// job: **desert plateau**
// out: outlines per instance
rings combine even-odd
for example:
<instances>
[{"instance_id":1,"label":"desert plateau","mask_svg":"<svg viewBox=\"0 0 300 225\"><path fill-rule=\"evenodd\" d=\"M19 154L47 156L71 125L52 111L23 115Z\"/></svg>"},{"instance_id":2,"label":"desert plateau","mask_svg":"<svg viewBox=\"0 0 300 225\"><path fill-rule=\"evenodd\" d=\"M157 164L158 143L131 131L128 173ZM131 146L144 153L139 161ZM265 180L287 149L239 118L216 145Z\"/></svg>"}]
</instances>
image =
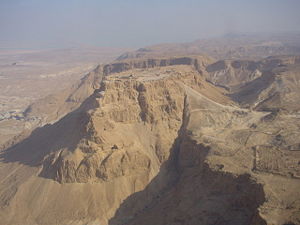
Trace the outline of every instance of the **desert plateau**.
<instances>
[{"instance_id":1,"label":"desert plateau","mask_svg":"<svg viewBox=\"0 0 300 225\"><path fill-rule=\"evenodd\" d=\"M92 37L96 37L109 47L82 46L59 48L35 48L8 47L8 43L18 43L14 37L12 42L0 42L0 225L300 225L300 34L290 18L300 18L293 10L300 4L289 0L284 3L275 1L272 10L280 6L294 32L228 32L222 35L197 39L172 42L156 41L136 47L121 45L127 36L123 28L128 26L128 34L134 42L148 39L142 37L144 31L147 36L157 40L146 31L151 30L152 20L137 17L142 12L134 11L135 7L144 9L153 7L146 3L119 3L128 14L116 22L121 26L114 27L113 14L117 19L122 12L114 9L115 3L107 3L105 10L100 9L98 3L42 3L21 3L31 10L56 7L63 10L54 11L64 26L59 23L45 11L41 23L48 21L50 31L56 31L57 26L62 26L64 37L94 43ZM177 9L178 11L201 9L197 2L191 1L195 9L182 7L177 1L166 9L162 2L155 21L166 22L159 13ZM182 21L177 19L171 22L167 31L155 23L158 35L167 32L174 36L173 23L180 28ZM16 10L19 6L14 3L0 3L7 10ZM33 31L43 30L37 40L53 35L37 26ZM125 21L134 23L142 30L137 35ZM204 12L214 5L203 0ZM199 22L202 33L211 30ZM7 35L13 32L0 22ZM97 34L96 25L106 24ZM31 37L28 32L21 44ZM4 17L9 21L10 15L3 13ZM223 13L215 17L222 21ZM145 31L139 24L149 26ZM80 30L75 38L72 32ZM286 23L282 22L278 26L286 27ZM87 23L87 19L93 19L93 23ZM248 9L241 8L245 14ZM271 19L276 17L270 12ZM207 18L206 14L198 18Z\"/></svg>"}]
</instances>

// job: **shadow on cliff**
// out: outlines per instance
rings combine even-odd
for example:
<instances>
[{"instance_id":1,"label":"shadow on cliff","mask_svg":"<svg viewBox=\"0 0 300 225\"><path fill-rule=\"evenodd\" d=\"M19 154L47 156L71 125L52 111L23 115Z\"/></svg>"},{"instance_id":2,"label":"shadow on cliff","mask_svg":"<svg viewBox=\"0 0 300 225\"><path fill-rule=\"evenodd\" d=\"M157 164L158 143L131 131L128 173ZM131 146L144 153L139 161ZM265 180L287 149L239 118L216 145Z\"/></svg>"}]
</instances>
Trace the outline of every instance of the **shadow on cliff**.
<instances>
[{"instance_id":1,"label":"shadow on cliff","mask_svg":"<svg viewBox=\"0 0 300 225\"><path fill-rule=\"evenodd\" d=\"M94 95L91 95L81 104L79 108L68 114L53 124L48 124L42 127L34 129L29 137L1 152L0 153L0 160L5 163L18 162L33 167L41 166L44 162L45 157L49 155L51 152L55 152L62 149L67 149L70 151L74 151L77 145L82 138L87 135L86 126L90 120L87 111L97 106ZM42 172L40 176L47 178L51 178L51 177Z\"/></svg>"},{"instance_id":2,"label":"shadow on cliff","mask_svg":"<svg viewBox=\"0 0 300 225\"><path fill-rule=\"evenodd\" d=\"M161 169L157 176L152 180L144 190L133 194L123 201L113 218L110 219L109 225L153 225L163 225L167 224L178 225L244 225L266 225L266 222L258 215L258 208L265 200L264 192L261 184L258 184L247 174L236 176L222 171L222 164L216 170L212 170L204 160L209 152L210 148L191 140L184 132L182 127L178 137L175 141L172 147L169 158L166 162L162 164Z\"/></svg>"}]
</instances>

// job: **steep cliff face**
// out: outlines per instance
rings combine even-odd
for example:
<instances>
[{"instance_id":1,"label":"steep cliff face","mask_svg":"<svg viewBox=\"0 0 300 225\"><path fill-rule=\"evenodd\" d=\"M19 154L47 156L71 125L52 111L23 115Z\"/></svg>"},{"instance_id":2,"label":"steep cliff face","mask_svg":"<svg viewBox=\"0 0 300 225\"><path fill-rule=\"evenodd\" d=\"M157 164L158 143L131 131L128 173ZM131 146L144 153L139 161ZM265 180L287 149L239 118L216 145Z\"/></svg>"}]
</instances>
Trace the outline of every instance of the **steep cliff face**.
<instances>
[{"instance_id":1,"label":"steep cliff face","mask_svg":"<svg viewBox=\"0 0 300 225\"><path fill-rule=\"evenodd\" d=\"M155 60L157 65L148 65L148 61L131 63L135 71L146 65L149 69L155 67L147 75L140 79L132 79L129 74L135 72L126 67L120 69L125 73L114 76L107 76L93 95L94 100L99 107L89 110L88 115L89 121L86 125L87 134L76 146L73 154L68 151L55 152L50 155L46 161L51 165L44 169L42 173L51 176L60 183L99 181L105 181L113 178L143 171L150 177L157 173L161 163L167 159L172 144L177 135L181 122L184 93L181 82L185 83L190 82L192 87L205 90L211 89L207 94L225 101L229 101L212 86L201 84L202 79L194 65L199 62L195 59L186 57L186 58L176 58L169 60ZM189 67L182 70L182 74L173 70L168 64L181 65L188 62ZM112 71L108 71L104 65L103 74L114 73L116 64L111 65ZM161 66L168 68L164 71L166 76L163 76L164 72L155 68ZM163 77L151 77L155 71ZM119 168L114 168L116 160L120 162Z\"/></svg>"},{"instance_id":2,"label":"steep cliff face","mask_svg":"<svg viewBox=\"0 0 300 225\"><path fill-rule=\"evenodd\" d=\"M277 112L258 112L240 108L226 96L226 91L206 82L203 69L195 67L195 59L178 59L175 64L172 58L165 64L159 63L149 65L147 60L121 65L107 65L98 74L107 74L91 84L98 84L92 87L93 92L79 107L56 122L37 129L26 139L1 153L0 188L0 224L108 224L112 225L127 224L218 224L281 225L288 222L297 223L300 219L298 202L290 196L299 196L299 188L298 151L294 151L298 145L299 118ZM68 98L75 99L81 98L74 93ZM274 159L269 161L271 154Z\"/></svg>"},{"instance_id":3,"label":"steep cliff face","mask_svg":"<svg viewBox=\"0 0 300 225\"><path fill-rule=\"evenodd\" d=\"M194 67L201 74L203 69L204 70L206 65L213 62L214 61L210 58L205 56L201 56L187 57L183 56L185 57L162 58L137 59L135 60L126 60L110 64L105 65L104 68L104 74L118 73L124 71L132 69L144 69L158 67L163 67L177 65L186 65Z\"/></svg>"},{"instance_id":4,"label":"steep cliff face","mask_svg":"<svg viewBox=\"0 0 300 225\"><path fill-rule=\"evenodd\" d=\"M184 97L184 89L181 82L177 80L178 73L174 71L159 79L147 76L142 79L125 79L121 81L114 76L106 77L92 95L84 101L78 109L67 115L55 123L37 129L26 139L2 153L1 174L1 220L3 224L17 224L21 222L28 224L67 224L95 222L105 223L112 216L119 205L127 196L144 188L160 170L160 166L169 156L174 140L181 125ZM33 196L32 187L40 187ZM165 182L157 182L158 190ZM191 78L200 73L192 69L194 73ZM15 176L16 181L10 180ZM20 205L18 199L22 199Z\"/></svg>"},{"instance_id":5,"label":"steep cliff face","mask_svg":"<svg viewBox=\"0 0 300 225\"><path fill-rule=\"evenodd\" d=\"M97 182L110 181L116 178L124 176L140 175L146 177L150 180L158 171L161 163L167 159L172 143L176 136L181 123L183 99L184 95L182 87L176 82L171 80L157 81L142 83L137 81L130 81L122 82L106 80L103 84L102 88L96 91L95 95L97 97L96 101L100 107L90 111L89 121L87 125L87 133L77 146L73 153L60 153L58 157L54 157L50 165L55 165L53 174L55 174L54 179L62 183L69 182L87 182L92 181Z\"/></svg>"},{"instance_id":6,"label":"steep cliff face","mask_svg":"<svg viewBox=\"0 0 300 225\"><path fill-rule=\"evenodd\" d=\"M183 116L183 122L172 152L167 162L166 161L169 173L159 173L147 187L141 192L134 194L124 201L114 217L110 221L110 225L121 224L213 224L266 224L258 213L258 208L265 200L262 185L256 183L255 179L251 177L247 169L240 171L236 169L240 165L236 165L235 171L228 172L232 167L231 163L236 163L240 160L239 156L229 160L227 165L211 159L213 155L217 155L221 158L231 153L231 148L223 149L219 145L224 141L216 142L220 138L216 133L218 129L217 127L230 126L234 127L238 124L245 123L249 119L249 115L232 114L237 108L225 107L213 102L201 94L185 85L186 95ZM154 192L152 190L157 180L163 180L172 176L174 177L166 184L164 189ZM143 203L138 203L139 199L145 199ZM203 130L200 136L199 129ZM214 114L219 114L215 118ZM230 122L237 123L231 125Z\"/></svg>"},{"instance_id":7,"label":"steep cliff face","mask_svg":"<svg viewBox=\"0 0 300 225\"><path fill-rule=\"evenodd\" d=\"M175 146L168 161L171 165L169 171L176 171L175 175L162 173L151 181L156 184L156 179L162 180L173 175L173 179L165 187L162 191L152 193L153 186L151 182L143 191L131 196L124 201L114 217L110 221L110 225L121 224L248 224L298 224L300 216L298 200L294 201L299 194L299 173L298 166L299 152L289 150L285 144L297 142L297 138L288 136L300 126L296 118L292 119L285 115L273 115L268 113L251 111L217 103L186 86L186 96L182 126ZM138 203L139 199L145 199L144 204ZM280 135L277 133L281 128Z\"/></svg>"}]
</instances>

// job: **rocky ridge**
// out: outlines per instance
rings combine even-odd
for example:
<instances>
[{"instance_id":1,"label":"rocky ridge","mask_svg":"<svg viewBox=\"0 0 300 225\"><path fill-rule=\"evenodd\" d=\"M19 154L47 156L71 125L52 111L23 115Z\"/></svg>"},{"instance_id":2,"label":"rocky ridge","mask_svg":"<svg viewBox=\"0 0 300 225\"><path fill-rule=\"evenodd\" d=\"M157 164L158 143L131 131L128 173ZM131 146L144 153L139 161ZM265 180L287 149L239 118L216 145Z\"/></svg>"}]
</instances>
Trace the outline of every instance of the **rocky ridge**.
<instances>
[{"instance_id":1,"label":"rocky ridge","mask_svg":"<svg viewBox=\"0 0 300 225\"><path fill-rule=\"evenodd\" d=\"M92 94L81 102L81 106L56 122L37 129L26 139L1 153L1 189L0 194L1 210L0 217L4 224L135 224L153 224L153 218L156 224L276 224L280 225L290 222L296 224L300 221L299 209L300 203L291 196L299 196L298 140L299 118L280 112L255 111L241 108L227 96L229 92L206 81L207 75L207 59L184 57L159 60L143 60L119 62L100 67L94 72L91 84L98 84L88 89Z\"/></svg>"}]
</instances>

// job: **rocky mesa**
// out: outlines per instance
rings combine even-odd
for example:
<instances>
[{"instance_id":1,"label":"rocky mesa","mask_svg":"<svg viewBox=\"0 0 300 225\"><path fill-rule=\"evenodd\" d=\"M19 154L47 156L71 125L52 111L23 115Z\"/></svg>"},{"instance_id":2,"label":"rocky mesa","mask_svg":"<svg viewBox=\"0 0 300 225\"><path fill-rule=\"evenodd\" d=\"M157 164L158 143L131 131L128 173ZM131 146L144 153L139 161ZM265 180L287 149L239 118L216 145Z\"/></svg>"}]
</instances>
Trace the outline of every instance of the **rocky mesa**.
<instances>
[{"instance_id":1,"label":"rocky mesa","mask_svg":"<svg viewBox=\"0 0 300 225\"><path fill-rule=\"evenodd\" d=\"M298 95L298 83L292 82L296 86L292 88L288 74L298 81L300 73L288 73L298 66L299 60L292 63L275 63L270 70L264 69L271 59L263 61L216 62L205 56L185 56L168 58L126 60L99 66L83 80L85 85L78 85L58 104L46 104L53 116L47 118L53 122L34 130L27 138L7 146L0 154L0 224L81 224L123 225L128 224L220 224L279 225L300 223L300 189L299 114L296 107L290 108L295 103L295 99L289 104L279 104L269 98L275 94L282 96ZM265 76L271 79L270 84L263 86L247 99L242 91L261 80ZM273 87L281 75L288 91ZM35 106L26 113L34 115ZM285 72L278 71L284 64ZM64 109L71 102L73 107ZM249 73L243 73L245 67Z\"/></svg>"}]
</instances>

